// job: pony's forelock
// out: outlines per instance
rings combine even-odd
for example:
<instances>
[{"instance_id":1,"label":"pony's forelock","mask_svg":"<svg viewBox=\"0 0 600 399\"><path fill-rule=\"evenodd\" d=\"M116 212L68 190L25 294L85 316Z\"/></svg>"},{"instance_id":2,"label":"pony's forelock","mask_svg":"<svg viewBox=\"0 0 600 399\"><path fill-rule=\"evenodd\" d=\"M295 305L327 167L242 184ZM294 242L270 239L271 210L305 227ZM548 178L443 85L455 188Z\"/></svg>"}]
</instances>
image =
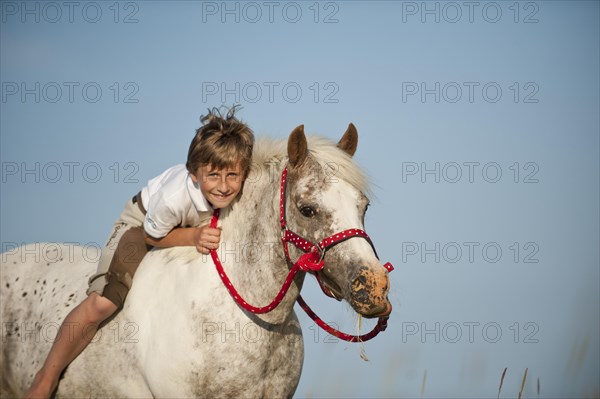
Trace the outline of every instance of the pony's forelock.
<instances>
[{"instance_id":1,"label":"pony's forelock","mask_svg":"<svg viewBox=\"0 0 600 399\"><path fill-rule=\"evenodd\" d=\"M337 178L345 181L369 197L371 193L370 183L368 177L359 167L349 155L337 147L336 143L327 138L319 136L307 136L307 140L309 152L312 156L320 165L323 171L327 171L327 177L333 181ZM287 140L267 138L257 138L254 148L252 167L260 167L266 169L274 162L279 163L287 161Z\"/></svg>"}]
</instances>

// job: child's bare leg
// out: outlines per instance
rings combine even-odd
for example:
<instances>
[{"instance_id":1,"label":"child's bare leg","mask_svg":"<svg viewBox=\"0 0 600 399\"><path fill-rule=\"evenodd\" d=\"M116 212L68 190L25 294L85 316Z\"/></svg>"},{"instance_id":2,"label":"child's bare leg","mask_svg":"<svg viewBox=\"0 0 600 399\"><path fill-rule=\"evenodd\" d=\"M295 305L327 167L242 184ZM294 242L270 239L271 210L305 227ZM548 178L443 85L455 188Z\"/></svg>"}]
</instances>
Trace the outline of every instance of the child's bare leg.
<instances>
[{"instance_id":1,"label":"child's bare leg","mask_svg":"<svg viewBox=\"0 0 600 399\"><path fill-rule=\"evenodd\" d=\"M56 388L60 376L63 371L87 346L94 336L100 323L110 316L117 310L117 306L107 299L93 292L67 315L60 328L43 367L38 371L32 384L24 398L48 398Z\"/></svg>"}]
</instances>

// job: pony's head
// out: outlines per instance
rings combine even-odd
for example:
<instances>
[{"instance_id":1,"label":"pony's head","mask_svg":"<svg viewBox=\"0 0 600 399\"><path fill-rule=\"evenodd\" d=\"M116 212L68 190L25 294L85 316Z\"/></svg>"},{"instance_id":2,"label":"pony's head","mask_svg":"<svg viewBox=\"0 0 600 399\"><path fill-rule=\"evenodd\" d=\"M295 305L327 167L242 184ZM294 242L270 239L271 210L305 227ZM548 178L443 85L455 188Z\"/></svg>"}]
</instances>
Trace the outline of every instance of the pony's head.
<instances>
[{"instance_id":1,"label":"pony's head","mask_svg":"<svg viewBox=\"0 0 600 399\"><path fill-rule=\"evenodd\" d=\"M352 159L357 147L358 135L355 126L350 124L340 141L336 144L319 137L306 138L303 125L299 126L290 134L288 141L288 172L286 194L286 217L288 227L307 240L315 244L328 237L348 229L357 229L364 230L364 218L369 202L368 196L368 180ZM389 279L387 270L383 267L369 241L360 237L354 237L340 242L326 250L324 257L324 267L317 273L323 285L339 300L345 299L355 311L366 317L388 316L392 308L387 296L389 289Z\"/></svg>"}]
</instances>

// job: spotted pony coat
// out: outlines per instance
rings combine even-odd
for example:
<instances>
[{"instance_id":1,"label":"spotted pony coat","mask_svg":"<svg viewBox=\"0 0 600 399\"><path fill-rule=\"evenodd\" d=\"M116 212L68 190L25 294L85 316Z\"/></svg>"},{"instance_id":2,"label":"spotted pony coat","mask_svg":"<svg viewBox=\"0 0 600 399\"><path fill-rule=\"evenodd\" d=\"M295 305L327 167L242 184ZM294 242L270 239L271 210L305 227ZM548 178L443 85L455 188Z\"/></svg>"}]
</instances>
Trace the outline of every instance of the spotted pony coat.
<instances>
[{"instance_id":1,"label":"spotted pony coat","mask_svg":"<svg viewBox=\"0 0 600 399\"><path fill-rule=\"evenodd\" d=\"M302 331L293 307L305 277L299 273L279 308L265 315L254 315L240 308L232 299L220 280L209 256L198 254L193 246L154 250L147 254L138 270L123 310L101 328L88 347L66 370L59 384L55 397L272 397L292 397L299 381L303 360ZM356 129L351 124L339 144L314 136L307 141L301 125L294 130L287 141L261 140L255 146L252 170L245 184L243 195L229 208L222 211L220 221L223 230L219 255L226 271L234 285L250 304L262 306L272 301L289 270L279 239L279 174L288 163L287 220L296 232L313 242L347 228L362 228L368 193L367 180L352 160L357 141ZM71 309L84 299L87 278L95 271L97 257L89 253L89 248L47 243L35 243L2 253L0 297L2 328L0 367L2 373L0 391L2 398L22 395L45 359L60 323ZM388 298L389 278L365 239L344 241L327 253L325 268L319 273L323 281L338 297L343 298L358 312L368 317L387 315L392 310ZM296 260L302 253L291 247L291 257ZM307 206L315 212L306 217Z\"/></svg>"}]
</instances>

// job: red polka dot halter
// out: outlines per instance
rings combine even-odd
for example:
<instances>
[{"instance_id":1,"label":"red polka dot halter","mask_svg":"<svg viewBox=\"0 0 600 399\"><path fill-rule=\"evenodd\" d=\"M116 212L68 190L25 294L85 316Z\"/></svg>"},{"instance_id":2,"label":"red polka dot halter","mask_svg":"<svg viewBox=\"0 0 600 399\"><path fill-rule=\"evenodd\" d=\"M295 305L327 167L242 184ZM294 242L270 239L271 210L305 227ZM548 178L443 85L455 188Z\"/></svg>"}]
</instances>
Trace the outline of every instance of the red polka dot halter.
<instances>
[{"instance_id":1,"label":"red polka dot halter","mask_svg":"<svg viewBox=\"0 0 600 399\"><path fill-rule=\"evenodd\" d=\"M356 237L364 238L371 246L377 257L373 243L365 231L358 229L349 229L332 235L315 244L305 239L296 233L288 229L285 216L286 205L287 167L282 171L280 191L280 223L282 231L282 243L287 261L293 265L277 295L271 303L262 307L256 307L246 302L237 291L226 274L215 249L210 252L220 277L235 301L245 310L258 314L270 312L281 303L298 271L308 272L314 274L324 293L330 297L334 297L333 293L322 283L317 273L324 267L324 257L328 249L348 239ZM319 318L299 295L297 301L309 316L322 328L331 334L341 339L351 342L367 341L386 329L388 317L380 317L378 323L371 332L359 336L346 334L334 329ZM288 243L291 243L304 252L296 262L292 261L289 254ZM217 227L219 215L219 209L215 209L211 222L211 227ZM389 262L383 265L390 273L394 268Z\"/></svg>"}]
</instances>

